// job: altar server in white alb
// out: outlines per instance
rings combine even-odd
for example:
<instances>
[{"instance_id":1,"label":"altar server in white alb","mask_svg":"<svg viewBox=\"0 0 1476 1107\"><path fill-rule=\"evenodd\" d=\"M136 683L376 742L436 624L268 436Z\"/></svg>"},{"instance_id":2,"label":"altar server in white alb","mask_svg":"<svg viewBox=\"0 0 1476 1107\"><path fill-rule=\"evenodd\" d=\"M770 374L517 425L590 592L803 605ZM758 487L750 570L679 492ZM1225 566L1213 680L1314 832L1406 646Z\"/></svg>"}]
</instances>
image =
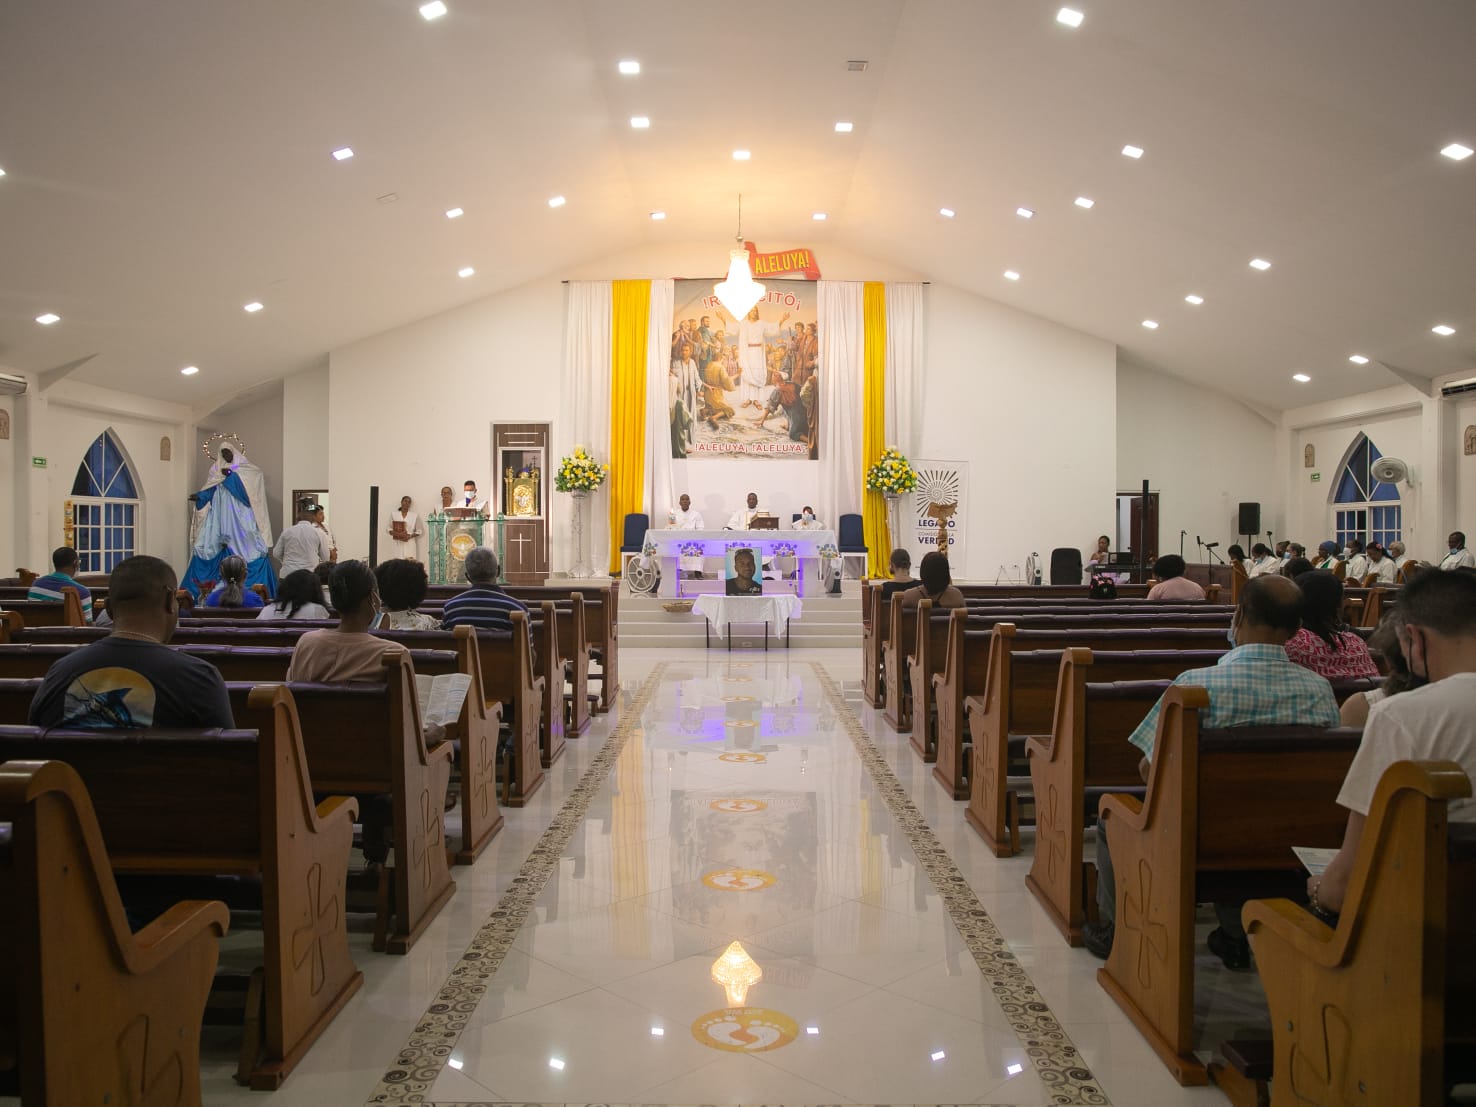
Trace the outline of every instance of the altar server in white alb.
<instances>
[{"instance_id":1,"label":"altar server in white alb","mask_svg":"<svg viewBox=\"0 0 1476 1107\"><path fill-rule=\"evenodd\" d=\"M390 536L390 555L395 558L420 560L419 540L421 536L420 521L417 513L412 510L412 498L408 495L402 497L398 509L390 513L390 520L386 528Z\"/></svg>"},{"instance_id":2,"label":"altar server in white alb","mask_svg":"<svg viewBox=\"0 0 1476 1107\"><path fill-rule=\"evenodd\" d=\"M704 521L702 515L691 507L691 498L686 492L679 497L679 509L668 513L668 529L689 530L699 530L704 529Z\"/></svg>"},{"instance_id":3,"label":"altar server in white alb","mask_svg":"<svg viewBox=\"0 0 1476 1107\"><path fill-rule=\"evenodd\" d=\"M759 499L756 492L750 492L747 496L747 506L734 511L726 524L725 529L732 530L744 530L749 529L752 519L759 514Z\"/></svg>"},{"instance_id":4,"label":"altar server in white alb","mask_svg":"<svg viewBox=\"0 0 1476 1107\"><path fill-rule=\"evenodd\" d=\"M800 517L793 522L793 529L810 530L824 530L824 525L816 516L813 508L807 505L802 508Z\"/></svg>"}]
</instances>

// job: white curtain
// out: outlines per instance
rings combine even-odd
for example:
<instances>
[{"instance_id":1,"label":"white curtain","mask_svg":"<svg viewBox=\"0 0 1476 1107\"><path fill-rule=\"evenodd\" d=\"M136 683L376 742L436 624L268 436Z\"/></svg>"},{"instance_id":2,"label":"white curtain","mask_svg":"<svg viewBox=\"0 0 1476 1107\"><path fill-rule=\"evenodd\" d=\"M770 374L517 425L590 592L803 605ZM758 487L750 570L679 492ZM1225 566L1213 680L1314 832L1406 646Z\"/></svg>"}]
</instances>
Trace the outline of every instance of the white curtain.
<instances>
[{"instance_id":1,"label":"white curtain","mask_svg":"<svg viewBox=\"0 0 1476 1107\"><path fill-rule=\"evenodd\" d=\"M559 459L581 444L597 461L608 462L610 446L610 401L612 286L610 281L580 281L567 284L563 411L572 413L565 427L555 426L554 442L557 456L550 458L549 499L553 512L550 569L554 572L572 567L574 555L571 533L572 503L568 495L551 490ZM590 563L602 572L609 563L610 538L608 484L589 501Z\"/></svg>"},{"instance_id":2,"label":"white curtain","mask_svg":"<svg viewBox=\"0 0 1476 1107\"><path fill-rule=\"evenodd\" d=\"M887 339L885 355L885 440L911 459L921 446L921 408L918 397L918 387L922 377L925 353L925 286L920 283L889 283L884 286L887 317Z\"/></svg>"},{"instance_id":3,"label":"white curtain","mask_svg":"<svg viewBox=\"0 0 1476 1107\"><path fill-rule=\"evenodd\" d=\"M863 360L864 347L863 284L856 282L823 281L818 282L819 367L821 398L819 417L819 453L823 472L819 505L820 517L838 529L841 513L861 513L863 481L861 447Z\"/></svg>"},{"instance_id":4,"label":"white curtain","mask_svg":"<svg viewBox=\"0 0 1476 1107\"><path fill-rule=\"evenodd\" d=\"M670 279L652 279L651 283L647 346L647 397L644 511L651 518L653 526L663 526L667 511L675 509L671 447L668 375L670 370L671 325L674 307L674 281Z\"/></svg>"}]
</instances>

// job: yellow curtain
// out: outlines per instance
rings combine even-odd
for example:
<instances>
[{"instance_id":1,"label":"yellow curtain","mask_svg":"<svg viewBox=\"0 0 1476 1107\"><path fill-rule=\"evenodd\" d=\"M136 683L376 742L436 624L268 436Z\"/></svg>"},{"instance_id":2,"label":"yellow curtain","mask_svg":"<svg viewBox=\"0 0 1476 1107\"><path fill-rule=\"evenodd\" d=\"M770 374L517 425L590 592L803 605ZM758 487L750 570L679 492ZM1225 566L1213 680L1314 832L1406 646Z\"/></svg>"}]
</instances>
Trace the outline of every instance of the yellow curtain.
<instances>
[{"instance_id":1,"label":"yellow curtain","mask_svg":"<svg viewBox=\"0 0 1476 1107\"><path fill-rule=\"evenodd\" d=\"M620 569L625 514L641 511L643 499L645 436L646 359L650 290L650 280L612 281L611 346L612 350L610 402L611 433L610 474L610 573Z\"/></svg>"},{"instance_id":2,"label":"yellow curtain","mask_svg":"<svg viewBox=\"0 0 1476 1107\"><path fill-rule=\"evenodd\" d=\"M879 460L885 447L885 376L886 320L885 286L880 282L865 282L863 294L863 473ZM885 498L881 493L865 491L863 519L865 541L868 548L868 576L884 576L891 549Z\"/></svg>"}]
</instances>

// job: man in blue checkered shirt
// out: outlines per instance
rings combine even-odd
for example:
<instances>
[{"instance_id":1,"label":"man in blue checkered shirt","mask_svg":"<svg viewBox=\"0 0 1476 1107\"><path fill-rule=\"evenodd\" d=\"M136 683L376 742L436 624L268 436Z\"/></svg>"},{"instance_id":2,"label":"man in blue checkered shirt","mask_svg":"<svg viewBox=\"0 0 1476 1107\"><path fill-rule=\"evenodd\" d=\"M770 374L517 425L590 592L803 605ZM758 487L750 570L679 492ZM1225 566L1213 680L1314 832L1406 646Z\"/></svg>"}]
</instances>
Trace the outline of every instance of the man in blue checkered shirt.
<instances>
[{"instance_id":1,"label":"man in blue checkered shirt","mask_svg":"<svg viewBox=\"0 0 1476 1107\"><path fill-rule=\"evenodd\" d=\"M1172 683L1200 687L1209 691L1209 704L1199 719L1204 730L1240 726L1299 725L1331 727L1339 725L1339 707L1328 680L1290 661L1283 646L1301 626L1302 594L1291 579L1267 575L1251 579L1244 587L1228 636L1232 647L1214 667L1185 671ZM1105 824L1099 823L1097 842L1097 903L1100 922L1085 927L1082 940L1089 950L1103 959L1110 953L1115 929L1115 883ZM1229 968L1249 968L1249 948L1240 919L1240 904L1215 904L1220 927L1209 935L1208 945ZM1128 739L1145 754L1139 768L1146 781L1156 739L1161 699Z\"/></svg>"}]
</instances>

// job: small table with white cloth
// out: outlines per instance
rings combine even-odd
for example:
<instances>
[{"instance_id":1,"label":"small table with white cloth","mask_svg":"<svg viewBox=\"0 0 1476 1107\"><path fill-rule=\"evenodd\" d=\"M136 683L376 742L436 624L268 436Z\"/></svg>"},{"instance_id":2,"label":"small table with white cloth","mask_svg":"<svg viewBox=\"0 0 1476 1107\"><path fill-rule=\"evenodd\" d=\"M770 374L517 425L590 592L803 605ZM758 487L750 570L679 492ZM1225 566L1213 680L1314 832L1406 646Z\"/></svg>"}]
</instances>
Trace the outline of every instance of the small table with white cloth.
<instances>
[{"instance_id":1,"label":"small table with white cloth","mask_svg":"<svg viewBox=\"0 0 1476 1107\"><path fill-rule=\"evenodd\" d=\"M771 595L735 596L704 594L695 599L693 610L705 618L705 642L710 649L710 629L715 625L726 632L729 651L732 647L731 628L732 623L749 624L763 623L765 628L765 650L768 650L768 629L771 622L784 625L786 649L790 643L789 622L802 616L802 603L798 597L786 592Z\"/></svg>"}]
</instances>

